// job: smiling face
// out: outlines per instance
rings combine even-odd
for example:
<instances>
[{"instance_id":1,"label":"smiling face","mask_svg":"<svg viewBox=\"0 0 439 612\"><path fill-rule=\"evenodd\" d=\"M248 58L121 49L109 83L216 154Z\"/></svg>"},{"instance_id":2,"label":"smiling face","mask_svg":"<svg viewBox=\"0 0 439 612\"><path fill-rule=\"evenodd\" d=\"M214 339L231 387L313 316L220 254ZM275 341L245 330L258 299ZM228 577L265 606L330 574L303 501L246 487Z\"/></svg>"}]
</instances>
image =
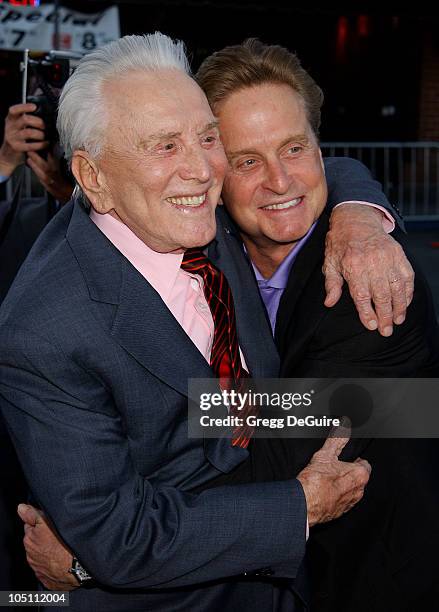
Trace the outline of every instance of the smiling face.
<instances>
[{"instance_id":1,"label":"smiling face","mask_svg":"<svg viewBox=\"0 0 439 612\"><path fill-rule=\"evenodd\" d=\"M298 240L304 236L314 221L319 217L326 203L327 191L320 151L316 138L309 124L301 97L289 85L265 83L236 91L219 103L216 113L219 119L221 135L229 164L223 190L224 203L241 230L244 241L251 254L256 249L261 249L266 253L281 253L283 259Z\"/></svg>"},{"instance_id":2,"label":"smiling face","mask_svg":"<svg viewBox=\"0 0 439 612\"><path fill-rule=\"evenodd\" d=\"M102 154L94 163L95 173L93 189L83 189L93 205L99 213L109 212L124 223L149 247L159 252L179 252L187 248L205 245L214 238L216 229L215 210L220 194L226 165L226 160L214 118L204 94L192 79L180 71L169 69L153 73L133 72L104 85L108 123Z\"/></svg>"}]
</instances>

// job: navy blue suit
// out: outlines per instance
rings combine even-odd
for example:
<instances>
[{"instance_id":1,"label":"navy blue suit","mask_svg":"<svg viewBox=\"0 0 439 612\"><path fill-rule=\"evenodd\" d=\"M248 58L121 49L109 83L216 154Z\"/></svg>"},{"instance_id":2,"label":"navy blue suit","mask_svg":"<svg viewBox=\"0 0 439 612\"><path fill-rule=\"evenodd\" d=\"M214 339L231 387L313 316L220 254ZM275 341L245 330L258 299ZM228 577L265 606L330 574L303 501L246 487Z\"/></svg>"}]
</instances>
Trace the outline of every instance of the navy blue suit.
<instances>
[{"instance_id":1,"label":"navy blue suit","mask_svg":"<svg viewBox=\"0 0 439 612\"><path fill-rule=\"evenodd\" d=\"M34 496L86 568L104 585L125 591L125 596L99 588L73 592L71 609L83 612L89 609L211 610L214 601L227 603L232 608L272 600L272 587L261 582L250 587L243 574L269 566L282 577L293 578L304 554L306 510L303 492L298 481L213 488L196 496L189 491L230 470L247 456L247 451L230 447L229 441L187 439L187 379L213 376L206 361L162 302L160 296L98 230L80 204L69 204L59 213L41 237L21 271L1 310L1 383L2 409ZM233 291L240 296L236 304L240 346L254 376L276 376L279 364L262 309L253 306L260 301L248 271L233 268L233 257L220 256L217 242L209 249L209 257L224 270ZM238 579L227 582L224 577L243 576L241 589ZM137 589L154 589L154 593L132 593ZM222 581L218 584L196 587L199 583Z\"/></svg>"},{"instance_id":2,"label":"navy blue suit","mask_svg":"<svg viewBox=\"0 0 439 612\"><path fill-rule=\"evenodd\" d=\"M187 433L187 379L213 377L212 370L154 290L91 221L80 203L70 203L52 220L31 251L0 311L0 406L34 496L78 558L100 583L98 587L71 593L71 611L195 610L292 610L294 605L289 587L304 559L306 506L302 486L295 480L202 488L214 479L231 472L248 457L248 451L231 447L227 441L189 439ZM227 229L227 217L219 210L217 239L209 246L209 257L226 275L235 297L239 342L253 377L276 377L280 365L251 269L240 265L240 246ZM386 203L373 187L358 194L358 198ZM353 189L348 180L334 196L335 201L346 199Z\"/></svg>"}]
</instances>

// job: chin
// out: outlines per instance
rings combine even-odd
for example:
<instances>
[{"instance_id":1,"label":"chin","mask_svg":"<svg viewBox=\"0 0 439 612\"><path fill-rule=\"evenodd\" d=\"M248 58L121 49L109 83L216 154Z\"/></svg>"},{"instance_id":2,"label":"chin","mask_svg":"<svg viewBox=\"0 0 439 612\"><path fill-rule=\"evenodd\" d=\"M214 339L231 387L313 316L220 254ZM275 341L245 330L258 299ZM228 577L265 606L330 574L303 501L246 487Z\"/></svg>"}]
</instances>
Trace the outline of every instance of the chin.
<instances>
[{"instance_id":1,"label":"chin","mask_svg":"<svg viewBox=\"0 0 439 612\"><path fill-rule=\"evenodd\" d=\"M201 228L199 227L194 229L187 237L187 246L184 248L191 248L204 246L211 242L215 238L216 234L216 223L214 222L208 227L205 226Z\"/></svg>"}]
</instances>

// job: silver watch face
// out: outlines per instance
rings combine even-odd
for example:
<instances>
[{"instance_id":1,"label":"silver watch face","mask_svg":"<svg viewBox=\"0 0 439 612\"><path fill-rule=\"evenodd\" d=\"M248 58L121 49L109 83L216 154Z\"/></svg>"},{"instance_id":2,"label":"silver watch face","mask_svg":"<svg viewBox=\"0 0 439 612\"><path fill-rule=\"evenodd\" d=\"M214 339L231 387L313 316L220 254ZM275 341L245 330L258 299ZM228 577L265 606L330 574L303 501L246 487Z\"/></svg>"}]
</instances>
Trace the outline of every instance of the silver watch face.
<instances>
[{"instance_id":1,"label":"silver watch face","mask_svg":"<svg viewBox=\"0 0 439 612\"><path fill-rule=\"evenodd\" d=\"M92 578L88 572L84 569L76 558L74 558L72 562L72 566L70 570L69 570L77 579L80 583L82 583L92 579Z\"/></svg>"}]
</instances>

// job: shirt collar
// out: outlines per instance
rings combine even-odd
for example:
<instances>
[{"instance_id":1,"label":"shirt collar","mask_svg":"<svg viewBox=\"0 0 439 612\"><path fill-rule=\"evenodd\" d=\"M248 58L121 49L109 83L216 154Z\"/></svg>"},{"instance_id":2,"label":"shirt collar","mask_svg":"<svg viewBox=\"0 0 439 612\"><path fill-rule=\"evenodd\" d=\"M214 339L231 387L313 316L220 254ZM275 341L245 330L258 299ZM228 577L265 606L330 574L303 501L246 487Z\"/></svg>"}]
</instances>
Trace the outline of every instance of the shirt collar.
<instances>
[{"instance_id":1,"label":"shirt collar","mask_svg":"<svg viewBox=\"0 0 439 612\"><path fill-rule=\"evenodd\" d=\"M253 262L251 261L259 287L267 287L284 290L287 285L290 272L296 258L299 252L311 235L317 223L316 220L305 235L297 242L295 246L281 263L274 273L269 279L265 279Z\"/></svg>"},{"instance_id":2,"label":"shirt collar","mask_svg":"<svg viewBox=\"0 0 439 612\"><path fill-rule=\"evenodd\" d=\"M150 248L131 231L129 227L109 214L99 214L92 208L90 212L90 217L100 230L152 286L160 295L165 302L168 300L180 270L183 254L169 253L158 253Z\"/></svg>"}]
</instances>

